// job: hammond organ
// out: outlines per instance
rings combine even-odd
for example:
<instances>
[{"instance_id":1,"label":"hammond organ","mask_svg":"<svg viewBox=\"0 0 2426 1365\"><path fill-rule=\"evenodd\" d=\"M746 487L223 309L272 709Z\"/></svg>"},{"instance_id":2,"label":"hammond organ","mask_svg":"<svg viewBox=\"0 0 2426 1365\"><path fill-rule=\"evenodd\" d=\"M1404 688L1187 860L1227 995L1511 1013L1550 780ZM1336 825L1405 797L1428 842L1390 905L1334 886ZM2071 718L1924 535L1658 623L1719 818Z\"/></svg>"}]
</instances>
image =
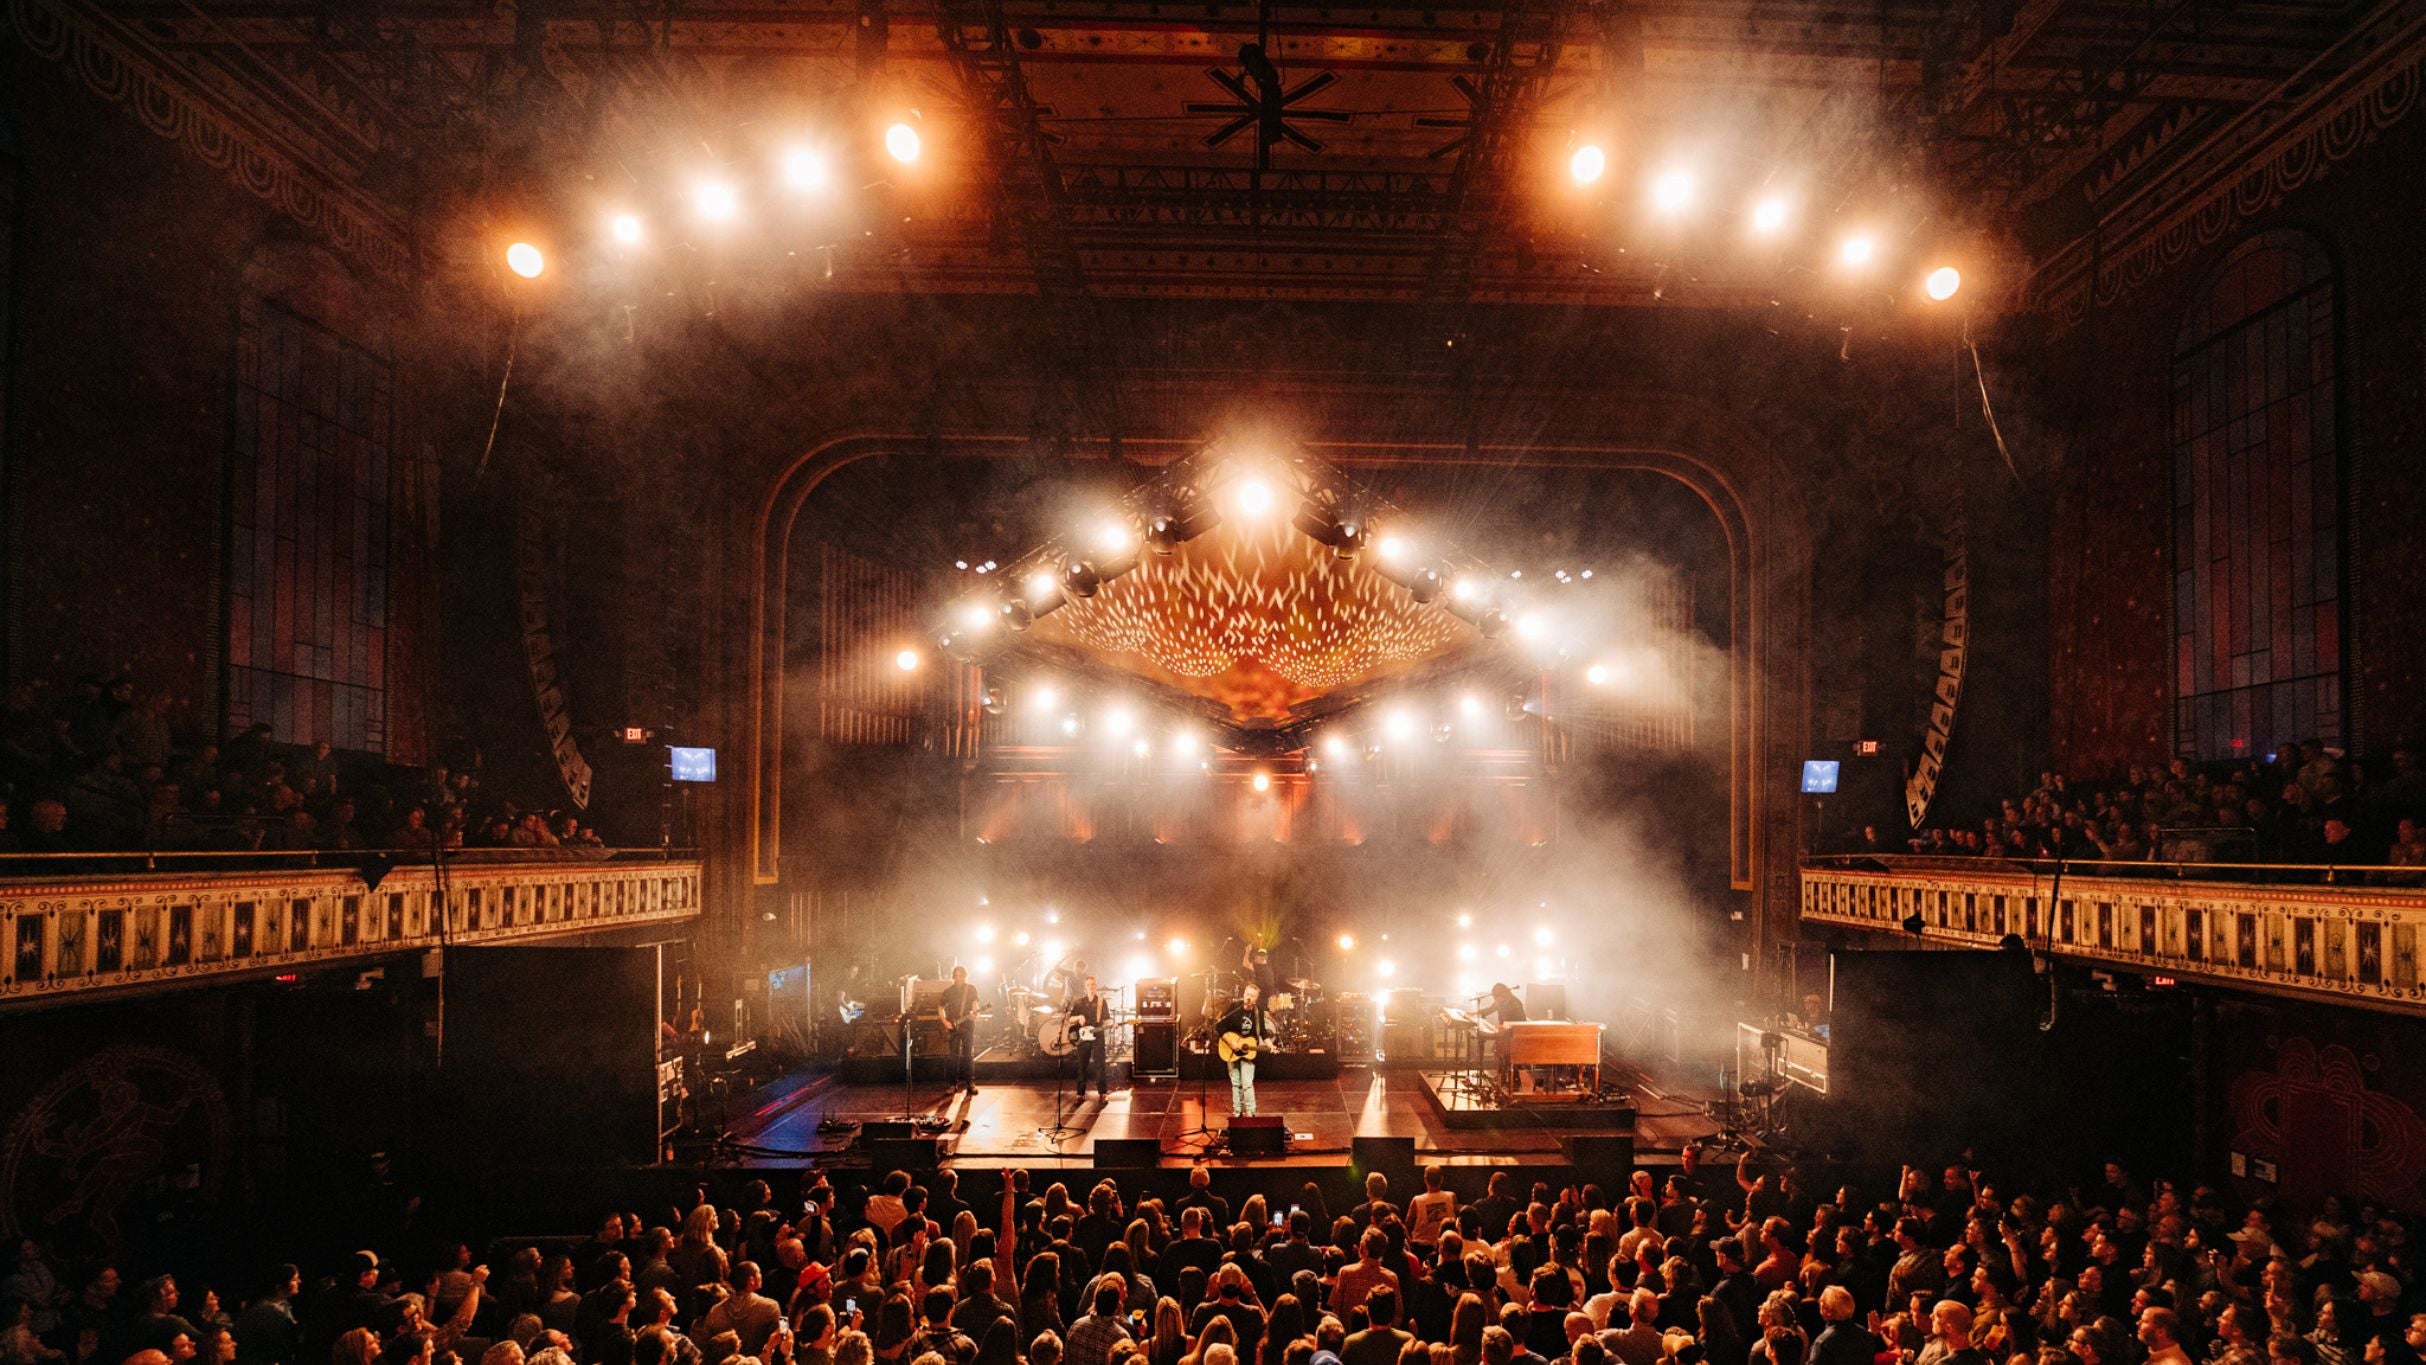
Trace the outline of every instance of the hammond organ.
<instances>
[{"instance_id":1,"label":"hammond organ","mask_svg":"<svg viewBox=\"0 0 2426 1365\"><path fill-rule=\"evenodd\" d=\"M1597 1097L1600 1086L1602 1024L1561 1021L1521 1021L1502 1024L1496 1039L1501 1085L1511 1099L1583 1102ZM1555 1068L1573 1072L1572 1089L1561 1074L1543 1074Z\"/></svg>"}]
</instances>

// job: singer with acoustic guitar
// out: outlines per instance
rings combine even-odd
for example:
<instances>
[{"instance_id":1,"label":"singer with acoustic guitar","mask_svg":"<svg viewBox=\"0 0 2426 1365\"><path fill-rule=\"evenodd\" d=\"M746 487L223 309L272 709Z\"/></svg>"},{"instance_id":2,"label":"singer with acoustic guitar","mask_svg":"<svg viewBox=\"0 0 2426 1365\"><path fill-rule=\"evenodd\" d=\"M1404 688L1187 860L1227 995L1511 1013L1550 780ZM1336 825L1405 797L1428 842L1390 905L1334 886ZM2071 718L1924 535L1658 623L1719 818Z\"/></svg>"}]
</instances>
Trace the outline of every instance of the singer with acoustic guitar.
<instances>
[{"instance_id":1,"label":"singer with acoustic guitar","mask_svg":"<svg viewBox=\"0 0 2426 1365\"><path fill-rule=\"evenodd\" d=\"M1218 1055L1228 1067L1232 1086L1232 1115L1250 1117L1256 1115L1256 1095L1254 1085L1255 1063L1259 1053L1273 1051L1262 1012L1260 990L1250 983L1243 989L1240 1001L1217 1022Z\"/></svg>"},{"instance_id":2,"label":"singer with acoustic guitar","mask_svg":"<svg viewBox=\"0 0 2426 1365\"><path fill-rule=\"evenodd\" d=\"M974 1062L979 993L968 981L968 969L964 966L954 966L950 983L938 997L938 1007L953 1068L954 1086L976 1094Z\"/></svg>"}]
</instances>

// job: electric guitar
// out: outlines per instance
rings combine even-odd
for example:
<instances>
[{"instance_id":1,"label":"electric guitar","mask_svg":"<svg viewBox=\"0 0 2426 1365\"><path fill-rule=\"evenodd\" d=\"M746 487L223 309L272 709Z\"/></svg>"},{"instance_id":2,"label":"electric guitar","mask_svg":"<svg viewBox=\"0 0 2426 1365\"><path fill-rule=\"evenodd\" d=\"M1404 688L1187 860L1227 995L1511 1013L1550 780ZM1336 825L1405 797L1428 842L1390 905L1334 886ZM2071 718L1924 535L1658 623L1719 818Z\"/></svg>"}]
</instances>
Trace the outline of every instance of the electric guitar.
<instances>
[{"instance_id":1,"label":"electric guitar","mask_svg":"<svg viewBox=\"0 0 2426 1365\"><path fill-rule=\"evenodd\" d=\"M991 1017L993 1012L991 1004L981 1005L964 1018L957 1020L939 1011L939 1020L944 1034L948 1039L961 1027L978 1019Z\"/></svg>"}]
</instances>

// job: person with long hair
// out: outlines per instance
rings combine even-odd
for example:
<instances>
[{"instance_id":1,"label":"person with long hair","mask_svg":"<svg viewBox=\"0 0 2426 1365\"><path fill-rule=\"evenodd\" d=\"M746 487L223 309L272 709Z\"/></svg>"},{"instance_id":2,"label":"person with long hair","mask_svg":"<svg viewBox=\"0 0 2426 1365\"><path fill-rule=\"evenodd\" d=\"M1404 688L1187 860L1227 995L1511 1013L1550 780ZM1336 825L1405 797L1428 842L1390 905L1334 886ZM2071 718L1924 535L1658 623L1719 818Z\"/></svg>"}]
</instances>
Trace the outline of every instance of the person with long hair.
<instances>
[{"instance_id":1,"label":"person with long hair","mask_svg":"<svg viewBox=\"0 0 2426 1365\"><path fill-rule=\"evenodd\" d=\"M1165 1294L1155 1302L1151 1320L1151 1334L1147 1346L1148 1365L1179 1365L1189 1349L1183 1312L1177 1299Z\"/></svg>"},{"instance_id":2,"label":"person with long hair","mask_svg":"<svg viewBox=\"0 0 2426 1365\"><path fill-rule=\"evenodd\" d=\"M1706 1295L1697 1300L1696 1311L1700 1339L1707 1365L1747 1365L1749 1348L1732 1313L1720 1299Z\"/></svg>"},{"instance_id":3,"label":"person with long hair","mask_svg":"<svg viewBox=\"0 0 2426 1365\"><path fill-rule=\"evenodd\" d=\"M1237 1347L1237 1332L1228 1317L1216 1315L1208 1318L1198 1335L1192 1350L1183 1359L1182 1365L1204 1365L1207 1349L1218 1344L1234 1354Z\"/></svg>"},{"instance_id":4,"label":"person with long hair","mask_svg":"<svg viewBox=\"0 0 2426 1365\"><path fill-rule=\"evenodd\" d=\"M988 1326L975 1354L971 1365L1020 1365L1018 1347L1019 1327L1008 1318L998 1318Z\"/></svg>"},{"instance_id":5,"label":"person with long hair","mask_svg":"<svg viewBox=\"0 0 2426 1365\"><path fill-rule=\"evenodd\" d=\"M1301 1301L1293 1294L1284 1292L1276 1297L1267 1319L1264 1333L1258 1348L1259 1365L1283 1365L1288 1345L1309 1334L1311 1325L1306 1320Z\"/></svg>"},{"instance_id":6,"label":"person with long hair","mask_svg":"<svg viewBox=\"0 0 2426 1365\"><path fill-rule=\"evenodd\" d=\"M1049 1249L1038 1253L1027 1261L1018 1286L1021 1324L1026 1331L1034 1335L1054 1334L1058 1340L1065 1327L1061 1303L1061 1267L1059 1254Z\"/></svg>"},{"instance_id":7,"label":"person with long hair","mask_svg":"<svg viewBox=\"0 0 2426 1365\"><path fill-rule=\"evenodd\" d=\"M331 1353L331 1365L375 1365L381 1353L381 1343L378 1334L369 1328L356 1327L342 1334L333 1345Z\"/></svg>"},{"instance_id":8,"label":"person with long hair","mask_svg":"<svg viewBox=\"0 0 2426 1365\"><path fill-rule=\"evenodd\" d=\"M1460 1295L1453 1308L1448 1334L1448 1343L1454 1355L1455 1365L1481 1365L1484 1331L1491 1324L1484 1300L1470 1289Z\"/></svg>"},{"instance_id":9,"label":"person with long hair","mask_svg":"<svg viewBox=\"0 0 2426 1365\"><path fill-rule=\"evenodd\" d=\"M884 1363L906 1362L909 1358L908 1349L916 1335L915 1315L911 1301L906 1295L897 1292L887 1296L879 1306L870 1340L870 1347L876 1360Z\"/></svg>"}]
</instances>

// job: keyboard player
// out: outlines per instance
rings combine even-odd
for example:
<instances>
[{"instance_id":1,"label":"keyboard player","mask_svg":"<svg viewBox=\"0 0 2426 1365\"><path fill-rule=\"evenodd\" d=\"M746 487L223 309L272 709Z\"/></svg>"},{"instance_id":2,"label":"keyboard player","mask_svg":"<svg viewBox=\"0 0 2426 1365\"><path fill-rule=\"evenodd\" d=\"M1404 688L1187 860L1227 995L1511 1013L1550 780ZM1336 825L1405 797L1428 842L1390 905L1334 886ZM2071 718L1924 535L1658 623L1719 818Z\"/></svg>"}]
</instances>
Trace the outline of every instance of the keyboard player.
<instances>
[{"instance_id":1,"label":"keyboard player","mask_svg":"<svg viewBox=\"0 0 2426 1365\"><path fill-rule=\"evenodd\" d=\"M1496 982L1491 986L1488 999L1473 1012L1475 1016L1502 1025L1509 1023L1526 1021L1528 1017L1524 1005L1510 986L1503 982Z\"/></svg>"}]
</instances>

